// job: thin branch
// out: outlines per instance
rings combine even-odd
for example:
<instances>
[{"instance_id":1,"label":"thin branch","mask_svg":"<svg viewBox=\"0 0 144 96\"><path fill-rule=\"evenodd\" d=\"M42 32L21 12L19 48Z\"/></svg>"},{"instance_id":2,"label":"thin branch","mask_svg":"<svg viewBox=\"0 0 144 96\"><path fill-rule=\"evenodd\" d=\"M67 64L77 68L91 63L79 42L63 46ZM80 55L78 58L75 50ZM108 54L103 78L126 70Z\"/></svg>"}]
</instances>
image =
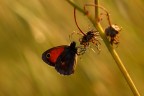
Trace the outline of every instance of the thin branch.
<instances>
[{"instance_id":1,"label":"thin branch","mask_svg":"<svg viewBox=\"0 0 144 96\"><path fill-rule=\"evenodd\" d=\"M94 9L99 8L106 12L105 16L106 14L108 21L108 23L111 27L112 23L111 25L110 15L106 9L102 6L94 4L86 4L84 5L84 10L86 10L85 6L86 7L87 6L94 6L96 8ZM98 15L99 10L98 9L94 11L96 12L95 15L96 23L99 23L99 13ZM98 16L98 17L97 18L97 16Z\"/></svg>"},{"instance_id":2,"label":"thin branch","mask_svg":"<svg viewBox=\"0 0 144 96\"><path fill-rule=\"evenodd\" d=\"M95 6L95 18L96 24L96 26L98 21L99 23L99 13L98 6ZM95 5L98 5L99 1L100 0L94 0Z\"/></svg>"},{"instance_id":3,"label":"thin branch","mask_svg":"<svg viewBox=\"0 0 144 96\"><path fill-rule=\"evenodd\" d=\"M140 96L140 94L136 87L129 74L127 71L127 70L124 65L119 56L117 53L109 43L106 39L103 39L107 37L102 33L100 32L104 32L100 24L98 24L96 28L97 28L97 29L101 34L101 38L102 36L103 40L105 43L108 49L115 61L118 67L122 73L129 86L132 91L134 95L135 96Z\"/></svg>"},{"instance_id":4,"label":"thin branch","mask_svg":"<svg viewBox=\"0 0 144 96\"><path fill-rule=\"evenodd\" d=\"M84 14L85 14L87 13L73 2L71 1L73 0L66 0L66 1L79 11Z\"/></svg>"},{"instance_id":5,"label":"thin branch","mask_svg":"<svg viewBox=\"0 0 144 96\"><path fill-rule=\"evenodd\" d=\"M124 65L119 56L112 46L110 45L112 44L108 43L108 39L107 38L104 34L104 32L100 24L96 21L96 26L95 26L97 29L101 34L100 34L106 45L108 49L115 61L120 70L125 78L125 80L126 80L134 95L135 96L140 96L140 94L135 85L127 70ZM96 7L95 5L95 17L97 21L98 19L98 0L94 0L96 6L97 5ZM109 16L109 14L107 13L110 26L111 26L111 23L109 19L110 19Z\"/></svg>"},{"instance_id":6,"label":"thin branch","mask_svg":"<svg viewBox=\"0 0 144 96\"><path fill-rule=\"evenodd\" d=\"M84 35L86 35L80 28L77 22L76 15L76 8L74 6L74 18L76 25L80 32Z\"/></svg>"},{"instance_id":7,"label":"thin branch","mask_svg":"<svg viewBox=\"0 0 144 96\"><path fill-rule=\"evenodd\" d=\"M126 80L134 95L135 96L140 96L140 94L137 89L130 76L121 60L117 53L114 49L112 45L111 45L104 32L104 31L99 22L97 22L99 18L97 17L99 16L98 13L98 7L99 6L95 6L95 16L96 22L92 20L93 19L89 16L87 16L88 18L91 22L96 28L99 32L101 37L106 45L106 46L111 54L113 58L117 64L117 65L125 78L125 80ZM75 4L69 0L65 0L72 5L74 7L81 12L81 13L86 14L86 12ZM98 0L94 0L95 4L96 5L98 5Z\"/></svg>"}]
</instances>

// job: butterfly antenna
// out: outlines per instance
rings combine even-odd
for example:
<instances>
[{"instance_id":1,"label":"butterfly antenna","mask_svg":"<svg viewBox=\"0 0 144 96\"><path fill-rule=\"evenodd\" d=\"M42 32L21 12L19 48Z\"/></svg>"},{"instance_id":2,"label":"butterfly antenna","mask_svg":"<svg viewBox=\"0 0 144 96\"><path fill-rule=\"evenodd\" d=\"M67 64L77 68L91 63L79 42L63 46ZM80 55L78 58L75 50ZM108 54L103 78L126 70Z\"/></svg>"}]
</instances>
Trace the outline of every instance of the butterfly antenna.
<instances>
[{"instance_id":1,"label":"butterfly antenna","mask_svg":"<svg viewBox=\"0 0 144 96\"><path fill-rule=\"evenodd\" d=\"M85 35L85 34L80 28L78 25L76 18L76 8L74 6L74 19L77 27L82 34Z\"/></svg>"},{"instance_id":2,"label":"butterfly antenna","mask_svg":"<svg viewBox=\"0 0 144 96\"><path fill-rule=\"evenodd\" d=\"M98 7L104 11L106 12L106 17L107 15L108 22L110 26L112 25L110 20L110 16L108 12L103 6L92 4L86 4L84 5L84 10L86 10L85 6L86 7L87 6L94 6Z\"/></svg>"}]
</instances>

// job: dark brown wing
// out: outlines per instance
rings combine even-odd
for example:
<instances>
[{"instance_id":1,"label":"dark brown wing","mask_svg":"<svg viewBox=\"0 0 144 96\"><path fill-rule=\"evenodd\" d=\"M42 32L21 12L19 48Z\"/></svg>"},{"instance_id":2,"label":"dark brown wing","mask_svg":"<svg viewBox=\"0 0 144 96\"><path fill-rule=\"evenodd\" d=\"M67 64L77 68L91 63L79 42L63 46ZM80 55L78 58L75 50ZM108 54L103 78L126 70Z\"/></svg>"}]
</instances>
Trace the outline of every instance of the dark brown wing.
<instances>
[{"instance_id":1,"label":"dark brown wing","mask_svg":"<svg viewBox=\"0 0 144 96\"><path fill-rule=\"evenodd\" d=\"M60 55L57 59L55 66L55 69L61 74L65 75L69 75L73 73L74 73L74 71L77 61L77 48L75 46L75 42L73 45L72 42L70 46L65 48L65 49Z\"/></svg>"}]
</instances>

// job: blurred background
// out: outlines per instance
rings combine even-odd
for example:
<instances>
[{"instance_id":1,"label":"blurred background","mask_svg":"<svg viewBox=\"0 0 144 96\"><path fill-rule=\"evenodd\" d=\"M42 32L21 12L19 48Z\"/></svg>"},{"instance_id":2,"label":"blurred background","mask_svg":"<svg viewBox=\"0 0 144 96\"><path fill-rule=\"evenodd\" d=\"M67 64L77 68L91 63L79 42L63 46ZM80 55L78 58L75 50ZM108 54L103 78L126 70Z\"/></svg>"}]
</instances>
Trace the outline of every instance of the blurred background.
<instances>
[{"instance_id":1,"label":"blurred background","mask_svg":"<svg viewBox=\"0 0 144 96\"><path fill-rule=\"evenodd\" d=\"M73 32L78 30L75 24L73 16L73 7L64 0L0 0L0 96L133 96L133 95L128 85L112 57L105 46L102 40L100 42L103 44L100 46L102 50L99 55L96 48L91 44L94 51L89 48L86 53L78 58L77 67L74 74L69 76L63 76L57 73L54 68L44 63L41 58L41 54L46 50L52 47L63 45L69 45L71 41L76 41L78 46L80 36L75 33L70 41L69 35ZM115 48L132 78L134 82L142 96L144 96L144 49L144 37L144 21L143 23L144 15L144 0L135 0L131 1L127 0L99 0L100 5L104 6L108 10L111 15L111 20L113 24L117 24L123 28L120 34L120 42L119 47ZM86 32L94 28L89 21L84 15L77 11L77 17L79 25L84 32ZM93 3L93 0L75 0L75 3L82 8L84 4L89 3ZM104 29L108 25L107 20L104 16L102 23ZM89 7L90 13L93 17L94 12L93 8Z\"/></svg>"}]
</instances>

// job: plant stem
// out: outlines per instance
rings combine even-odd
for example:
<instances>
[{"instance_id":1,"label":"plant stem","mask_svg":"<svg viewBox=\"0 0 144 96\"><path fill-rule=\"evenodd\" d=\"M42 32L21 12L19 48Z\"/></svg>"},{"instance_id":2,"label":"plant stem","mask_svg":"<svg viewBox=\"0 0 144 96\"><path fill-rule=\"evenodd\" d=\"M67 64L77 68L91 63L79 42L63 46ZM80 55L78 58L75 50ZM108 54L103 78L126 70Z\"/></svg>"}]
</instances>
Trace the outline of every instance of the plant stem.
<instances>
[{"instance_id":1,"label":"plant stem","mask_svg":"<svg viewBox=\"0 0 144 96\"><path fill-rule=\"evenodd\" d=\"M95 6L95 21L98 22L99 22L99 13L98 6ZM98 5L99 0L94 0L95 5ZM97 27L97 22L96 25Z\"/></svg>"},{"instance_id":2,"label":"plant stem","mask_svg":"<svg viewBox=\"0 0 144 96\"><path fill-rule=\"evenodd\" d=\"M116 63L118 67L122 73L129 86L132 91L134 95L135 96L140 96L140 94L137 89L130 76L121 60L117 53L114 49L112 45L110 43L105 34L103 29L98 21L99 17L99 16L98 12L99 14L98 7L99 6L95 6L95 18L96 22L92 20L93 19L89 16L87 16L88 18L91 22L96 28L99 32L101 37L106 45L106 46L111 54ZM78 9L76 10L78 10L84 14L86 14L86 12L75 4L69 0L65 0L74 7ZM95 5L98 5L98 0L94 0Z\"/></svg>"},{"instance_id":3,"label":"plant stem","mask_svg":"<svg viewBox=\"0 0 144 96\"><path fill-rule=\"evenodd\" d=\"M125 80L126 80L134 95L135 96L140 96L140 94L137 89L135 85L128 72L124 65L119 56L112 46L109 42L105 34L104 33L104 32L99 22L95 22L97 23L95 25L97 26L95 26L100 33L100 34L106 45L108 49L115 61L118 67L122 73L125 78ZM95 6L95 15L96 21L97 21L99 17L98 16L98 8L99 7ZM94 0L96 6L97 4L98 6L98 0Z\"/></svg>"},{"instance_id":4,"label":"plant stem","mask_svg":"<svg viewBox=\"0 0 144 96\"><path fill-rule=\"evenodd\" d=\"M73 0L65 0L74 7L82 13L85 14L87 13L73 2L71 1Z\"/></svg>"},{"instance_id":5,"label":"plant stem","mask_svg":"<svg viewBox=\"0 0 144 96\"><path fill-rule=\"evenodd\" d=\"M100 34L103 39L103 40L105 43L108 49L115 61L118 67L122 73L129 86L132 91L134 95L135 96L140 96L140 94L137 89L129 74L126 69L120 58L117 53L109 43L109 42L106 38L105 34L102 32L104 32L100 24L97 24L96 29L97 27L97 29L100 33Z\"/></svg>"}]
</instances>

